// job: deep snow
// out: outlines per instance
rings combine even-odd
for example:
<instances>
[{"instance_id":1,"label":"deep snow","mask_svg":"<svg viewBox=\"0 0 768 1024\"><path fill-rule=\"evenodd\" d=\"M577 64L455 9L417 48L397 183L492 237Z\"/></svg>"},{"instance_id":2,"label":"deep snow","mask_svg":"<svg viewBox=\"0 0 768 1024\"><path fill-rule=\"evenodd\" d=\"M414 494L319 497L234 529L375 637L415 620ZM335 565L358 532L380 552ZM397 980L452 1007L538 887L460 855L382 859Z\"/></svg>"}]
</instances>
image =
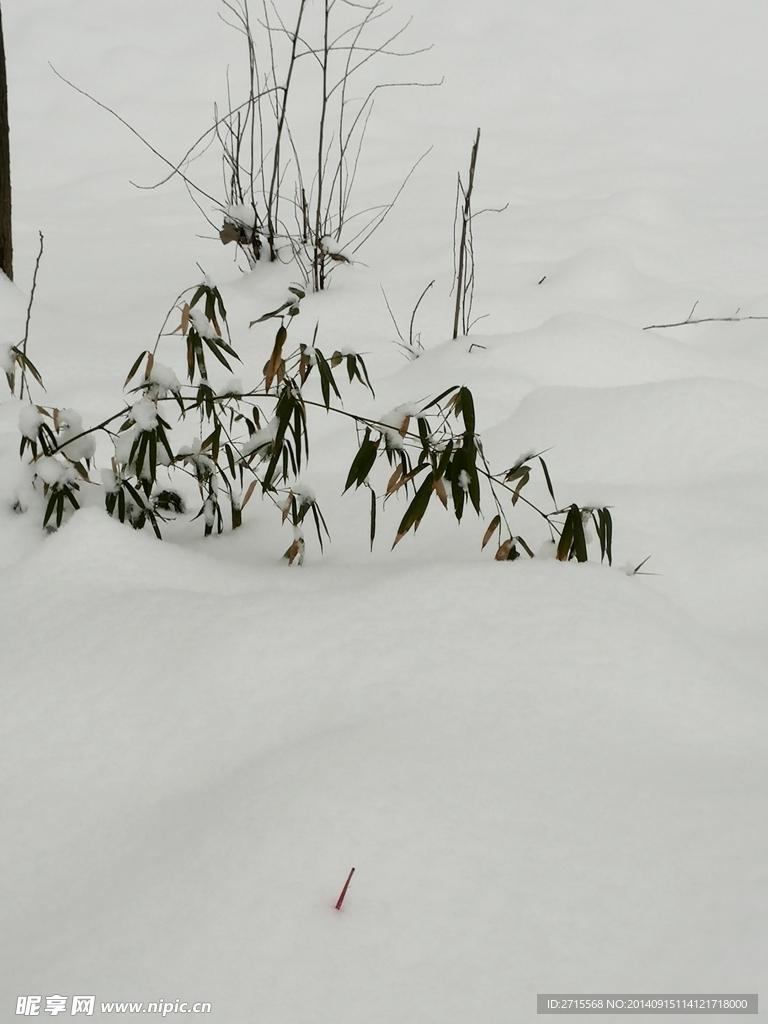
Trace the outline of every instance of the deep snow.
<instances>
[{"instance_id":1,"label":"deep snow","mask_svg":"<svg viewBox=\"0 0 768 1024\"><path fill-rule=\"evenodd\" d=\"M348 425L317 415L307 484L319 494L334 539L323 557L311 540L305 566L289 572L281 558L290 532L254 497L239 532L203 541L199 521L160 543L87 507L52 537L10 510L18 490L19 401L0 395L0 568L2 575L2 1020L12 1020L18 995L94 994L98 1004L116 1000L210 1000L212 1022L533 1021L536 992L759 992L766 977L766 502L768 498L768 321L717 322L651 331L643 327L696 317L768 316L768 154L763 47L768 11L758 0L522 2L409 0L414 44L436 43L408 72L441 88L390 92L374 110L359 202L390 194L427 145L434 146L356 267L340 267L327 294L309 297L293 332L306 341L319 318L318 345L364 350L378 397L347 391L349 406L380 414L458 383L473 388L486 452L498 466L545 447L559 500L610 503L615 517L615 567L537 559L498 564L479 548L484 526L469 515L460 527L438 507L390 553L402 504L383 517L374 553L367 552L367 496L341 493L355 442ZM114 108L174 157L207 126L241 49L211 0L4 1L10 91L17 284L0 281L0 343L20 340L40 229L46 240L28 345L49 389L45 402L77 410L89 424L118 409L127 367L154 338L175 295L209 272L227 297L233 334L254 380L269 352L274 325L247 330L296 274L264 266L243 277L179 186L139 192L164 170L125 128L56 79L47 63ZM476 222L478 324L468 340L450 341L453 193L480 124L477 205L509 209ZM399 349L380 286L402 326L432 277L417 323L426 352L410 363ZM519 506L514 521L538 551L546 536ZM159 358L182 377L185 354L167 340ZM341 913L332 909L350 867L357 868ZM624 573L650 555L647 577Z\"/></svg>"}]
</instances>

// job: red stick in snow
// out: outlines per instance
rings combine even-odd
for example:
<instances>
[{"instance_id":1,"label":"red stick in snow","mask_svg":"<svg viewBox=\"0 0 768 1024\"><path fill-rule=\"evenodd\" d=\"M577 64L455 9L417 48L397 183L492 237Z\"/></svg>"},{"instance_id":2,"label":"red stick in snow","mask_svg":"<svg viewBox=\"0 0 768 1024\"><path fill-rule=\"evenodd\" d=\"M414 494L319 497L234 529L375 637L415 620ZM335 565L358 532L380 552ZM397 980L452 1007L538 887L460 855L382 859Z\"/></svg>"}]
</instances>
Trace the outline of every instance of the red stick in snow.
<instances>
[{"instance_id":1,"label":"red stick in snow","mask_svg":"<svg viewBox=\"0 0 768 1024\"><path fill-rule=\"evenodd\" d=\"M340 910L347 892L350 882L355 871L355 868L353 867L350 872L341 892L339 897L335 905L335 910Z\"/></svg>"}]
</instances>

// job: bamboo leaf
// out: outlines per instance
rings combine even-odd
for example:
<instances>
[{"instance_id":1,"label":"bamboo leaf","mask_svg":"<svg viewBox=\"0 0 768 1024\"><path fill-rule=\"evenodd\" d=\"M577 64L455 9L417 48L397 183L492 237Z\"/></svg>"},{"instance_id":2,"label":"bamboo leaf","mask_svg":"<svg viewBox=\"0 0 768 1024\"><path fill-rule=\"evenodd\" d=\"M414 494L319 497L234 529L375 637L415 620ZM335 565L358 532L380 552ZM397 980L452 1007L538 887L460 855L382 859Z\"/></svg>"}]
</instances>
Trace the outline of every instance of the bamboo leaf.
<instances>
[{"instance_id":1,"label":"bamboo leaf","mask_svg":"<svg viewBox=\"0 0 768 1024\"><path fill-rule=\"evenodd\" d=\"M355 490L365 482L375 462L380 442L380 437L374 442L370 436L370 428L366 428L364 438L351 466L344 489L343 494L355 483Z\"/></svg>"},{"instance_id":2,"label":"bamboo leaf","mask_svg":"<svg viewBox=\"0 0 768 1024\"><path fill-rule=\"evenodd\" d=\"M265 379L265 388L268 392L274 378L277 374L282 358L282 349L287 337L287 329L281 324L277 332L272 353L264 369Z\"/></svg>"},{"instance_id":3,"label":"bamboo leaf","mask_svg":"<svg viewBox=\"0 0 768 1024\"><path fill-rule=\"evenodd\" d=\"M460 388L460 406L464 421L466 433L473 437L475 433L475 412L473 396L467 387Z\"/></svg>"},{"instance_id":4,"label":"bamboo leaf","mask_svg":"<svg viewBox=\"0 0 768 1024\"><path fill-rule=\"evenodd\" d=\"M612 565L612 540L613 528L612 517L607 507L602 510L603 516L604 514L606 542L606 555L608 560L609 566Z\"/></svg>"},{"instance_id":5,"label":"bamboo leaf","mask_svg":"<svg viewBox=\"0 0 768 1024\"><path fill-rule=\"evenodd\" d=\"M568 559L571 553L574 535L573 526L573 509L577 506L571 506L566 518L557 548L556 555L557 560L564 561Z\"/></svg>"},{"instance_id":6,"label":"bamboo leaf","mask_svg":"<svg viewBox=\"0 0 768 1024\"><path fill-rule=\"evenodd\" d=\"M48 501L43 521L43 527L46 526L54 511L55 511L57 499L57 491L52 491Z\"/></svg>"},{"instance_id":7,"label":"bamboo leaf","mask_svg":"<svg viewBox=\"0 0 768 1024\"><path fill-rule=\"evenodd\" d=\"M370 524L370 549L373 549L376 531L376 494L371 487L371 501Z\"/></svg>"},{"instance_id":8,"label":"bamboo leaf","mask_svg":"<svg viewBox=\"0 0 768 1024\"><path fill-rule=\"evenodd\" d=\"M255 478L250 484L245 493L245 495L241 504L241 509L244 509L251 497L258 482Z\"/></svg>"},{"instance_id":9,"label":"bamboo leaf","mask_svg":"<svg viewBox=\"0 0 768 1024\"><path fill-rule=\"evenodd\" d=\"M557 503L554 492L548 468L543 458L539 456L539 461L542 467L544 474L547 487L555 507L557 507Z\"/></svg>"},{"instance_id":10,"label":"bamboo leaf","mask_svg":"<svg viewBox=\"0 0 768 1024\"><path fill-rule=\"evenodd\" d=\"M528 467L523 467L525 471L521 474L520 479L512 495L512 505L515 506L519 498L522 489L529 481L530 475Z\"/></svg>"},{"instance_id":11,"label":"bamboo leaf","mask_svg":"<svg viewBox=\"0 0 768 1024\"><path fill-rule=\"evenodd\" d=\"M447 493L442 478L436 477L433 484L433 488L439 499L445 508L447 509L448 505Z\"/></svg>"},{"instance_id":12,"label":"bamboo leaf","mask_svg":"<svg viewBox=\"0 0 768 1024\"><path fill-rule=\"evenodd\" d=\"M513 548L513 539L511 538L501 544L497 550L494 557L498 561L507 561Z\"/></svg>"},{"instance_id":13,"label":"bamboo leaf","mask_svg":"<svg viewBox=\"0 0 768 1024\"><path fill-rule=\"evenodd\" d=\"M490 540L493 534L500 524L501 518L499 514L494 516L484 534L481 546L481 550L483 550Z\"/></svg>"},{"instance_id":14,"label":"bamboo leaf","mask_svg":"<svg viewBox=\"0 0 768 1024\"><path fill-rule=\"evenodd\" d=\"M424 515L433 491L434 474L431 470L425 478L404 515L397 532L393 547L393 549L412 527L416 530Z\"/></svg>"},{"instance_id":15,"label":"bamboo leaf","mask_svg":"<svg viewBox=\"0 0 768 1024\"><path fill-rule=\"evenodd\" d=\"M403 467L401 463L392 474L388 482L386 490L386 496L388 496L398 489L400 481L403 476Z\"/></svg>"},{"instance_id":16,"label":"bamboo leaf","mask_svg":"<svg viewBox=\"0 0 768 1024\"><path fill-rule=\"evenodd\" d=\"M531 559L535 557L534 553L522 537L518 535L515 539L523 548Z\"/></svg>"},{"instance_id":17,"label":"bamboo leaf","mask_svg":"<svg viewBox=\"0 0 768 1024\"><path fill-rule=\"evenodd\" d=\"M223 364L225 368L231 372L233 372L230 364L220 350L220 345L211 339L205 337L204 342L217 359Z\"/></svg>"},{"instance_id":18,"label":"bamboo leaf","mask_svg":"<svg viewBox=\"0 0 768 1024\"><path fill-rule=\"evenodd\" d=\"M124 382L124 388L127 386L135 375L145 355L147 355L147 351L143 350L139 355L132 366Z\"/></svg>"},{"instance_id":19,"label":"bamboo leaf","mask_svg":"<svg viewBox=\"0 0 768 1024\"><path fill-rule=\"evenodd\" d=\"M423 407L422 412L424 412L428 409L438 404L447 396L453 392L457 391L457 386L451 386L444 391L425 406Z\"/></svg>"}]
</instances>

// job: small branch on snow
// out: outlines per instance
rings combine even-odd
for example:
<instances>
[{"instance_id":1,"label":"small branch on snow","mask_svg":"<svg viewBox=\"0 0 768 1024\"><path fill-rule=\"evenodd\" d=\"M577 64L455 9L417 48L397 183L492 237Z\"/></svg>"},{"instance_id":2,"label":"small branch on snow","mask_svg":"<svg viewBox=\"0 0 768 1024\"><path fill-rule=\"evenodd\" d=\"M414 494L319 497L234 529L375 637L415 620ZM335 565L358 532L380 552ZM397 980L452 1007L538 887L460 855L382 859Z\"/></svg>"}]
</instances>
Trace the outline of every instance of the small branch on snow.
<instances>
[{"instance_id":1,"label":"small branch on snow","mask_svg":"<svg viewBox=\"0 0 768 1024\"><path fill-rule=\"evenodd\" d=\"M653 330L671 328L682 326L699 324L707 322L738 322L750 320L768 320L768 316L740 316L736 315L739 311L738 309L734 315L725 317L711 317L692 319L692 315L698 303L698 300L692 308L691 312L686 320L674 323L650 325L642 328L645 330Z\"/></svg>"},{"instance_id":2,"label":"small branch on snow","mask_svg":"<svg viewBox=\"0 0 768 1024\"><path fill-rule=\"evenodd\" d=\"M353 867L350 872L345 883L340 895L335 905L335 910L340 910L341 908L353 875L356 869Z\"/></svg>"}]
</instances>

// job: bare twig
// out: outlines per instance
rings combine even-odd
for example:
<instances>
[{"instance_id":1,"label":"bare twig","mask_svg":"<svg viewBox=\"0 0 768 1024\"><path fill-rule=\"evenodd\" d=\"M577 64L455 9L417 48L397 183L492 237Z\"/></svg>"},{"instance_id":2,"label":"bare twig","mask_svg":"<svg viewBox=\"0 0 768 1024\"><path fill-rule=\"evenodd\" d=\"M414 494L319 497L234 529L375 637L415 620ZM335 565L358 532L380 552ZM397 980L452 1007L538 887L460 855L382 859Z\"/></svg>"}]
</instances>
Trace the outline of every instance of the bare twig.
<instances>
[{"instance_id":1,"label":"bare twig","mask_svg":"<svg viewBox=\"0 0 768 1024\"><path fill-rule=\"evenodd\" d=\"M32 308L35 294L38 272L44 248L44 237L41 231L39 233L40 246L35 265L29 301L27 309L24 335L20 350L23 357L22 361L20 386L19 395L20 400L23 400L25 385L27 390L28 397L30 392L26 379L27 363L27 346Z\"/></svg>"},{"instance_id":2,"label":"bare twig","mask_svg":"<svg viewBox=\"0 0 768 1024\"><path fill-rule=\"evenodd\" d=\"M472 147L468 183L466 191L463 187L460 174L458 180L457 206L459 202L459 195L463 195L463 206L461 210L462 225L458 250L458 264L455 280L456 297L452 338L456 339L458 335L460 314L466 327L469 311L464 307L468 296L467 289L467 277L472 280L471 254L468 250L468 236L471 241L471 199L473 188L477 156L480 138L480 128L478 128L475 141ZM469 294L471 305L471 290Z\"/></svg>"},{"instance_id":3,"label":"bare twig","mask_svg":"<svg viewBox=\"0 0 768 1024\"><path fill-rule=\"evenodd\" d=\"M423 299L431 287L435 284L434 278L425 288L417 301L411 316L409 327L409 343L413 348L414 340L414 336L413 332L416 314ZM419 347L424 348L418 340Z\"/></svg>"},{"instance_id":4,"label":"bare twig","mask_svg":"<svg viewBox=\"0 0 768 1024\"><path fill-rule=\"evenodd\" d=\"M711 317L695 319L688 319L674 323L650 325L642 328L644 330L654 330L678 327L682 326L699 324L709 322L735 322L768 320L768 316L738 316L734 315L729 317Z\"/></svg>"}]
</instances>

